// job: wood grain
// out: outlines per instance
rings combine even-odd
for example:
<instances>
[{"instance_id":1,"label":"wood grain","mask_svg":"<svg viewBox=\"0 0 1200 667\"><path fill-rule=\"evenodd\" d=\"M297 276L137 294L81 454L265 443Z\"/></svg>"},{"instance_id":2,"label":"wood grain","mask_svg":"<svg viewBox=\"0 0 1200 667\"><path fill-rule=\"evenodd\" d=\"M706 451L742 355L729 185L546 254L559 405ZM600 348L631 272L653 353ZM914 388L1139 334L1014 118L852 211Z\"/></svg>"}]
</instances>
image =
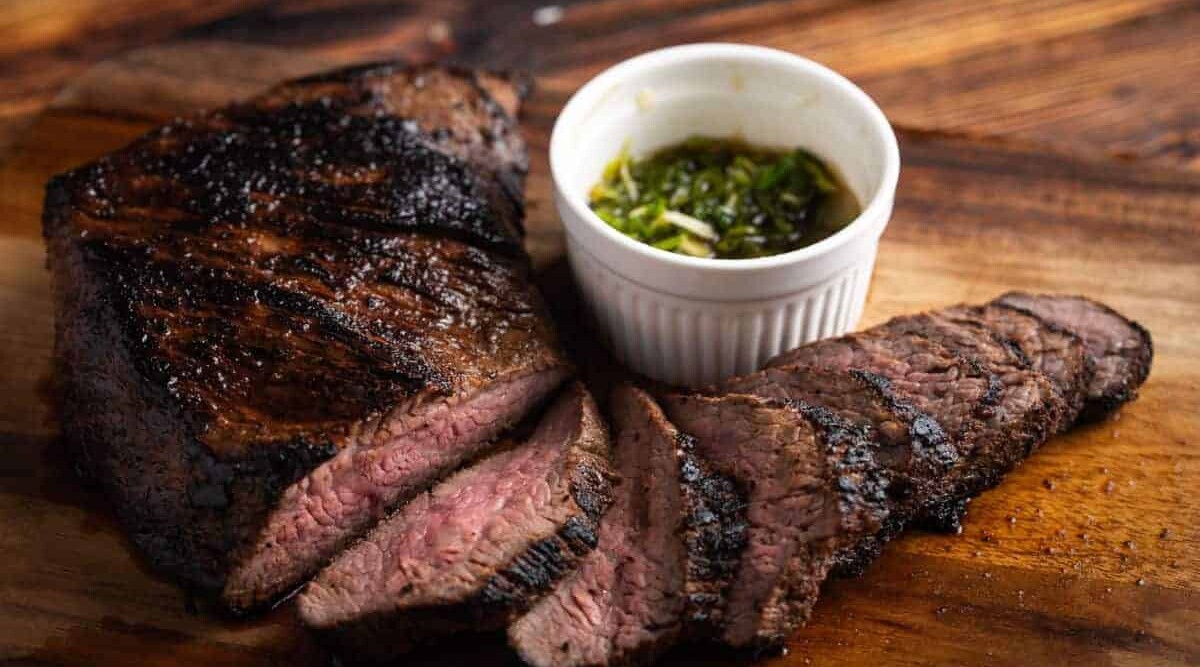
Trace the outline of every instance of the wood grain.
<instances>
[{"instance_id":1,"label":"wood grain","mask_svg":"<svg viewBox=\"0 0 1200 667\"><path fill-rule=\"evenodd\" d=\"M1200 426L1200 335L1200 173L1079 157L1014 140L984 140L948 132L901 130L903 172L895 218L884 237L864 325L898 314L957 302L985 300L1008 288L1079 292L1100 298L1143 322L1154 334L1157 354L1152 375L1140 398L1112 420L1057 438L995 490L974 501L962 536L913 533L892 545L863 579L830 582L810 626L797 634L775 665L982 664L1188 665L1200 663L1200 458L1194 441ZM311 58L259 47L198 43L142 51L106 64L80 78L26 131L0 174L0 322L0 444L8 454L0 466L0 662L15 665L317 665L327 658L297 626L287 606L255 624L235 624L195 610L182 592L144 570L95 494L79 486L58 446L44 388L49 372L52 318L39 229L42 184L51 174L117 147L161 119L196 106L212 106L246 95L284 76L311 71L338 57ZM544 156L550 123L566 92L592 70L581 65L544 79L524 125L534 158L530 187L530 250L549 276L561 276L561 235L550 203ZM412 659L412 665L506 664L513 659L493 640L465 641ZM693 650L671 655L670 665L744 665L746 658ZM559 309L571 308L569 286L552 278Z\"/></svg>"},{"instance_id":2,"label":"wood grain","mask_svg":"<svg viewBox=\"0 0 1200 667\"><path fill-rule=\"evenodd\" d=\"M558 103L586 76L619 59L655 47L706 40L758 43L790 50L828 64L856 80L879 101L892 119L905 126L1017 137L1071 148L1147 159L1166 165L1200 168L1200 116L1197 105L1200 58L1200 5L1193 0L614 0L552 3L548 0L399 0L9 0L0 12L0 147L10 145L67 80L103 57L163 39L206 38L279 46L339 62L372 58L451 57L472 64L527 69L539 75ZM549 3L566 7L560 22L535 26L533 10Z\"/></svg>"}]
</instances>

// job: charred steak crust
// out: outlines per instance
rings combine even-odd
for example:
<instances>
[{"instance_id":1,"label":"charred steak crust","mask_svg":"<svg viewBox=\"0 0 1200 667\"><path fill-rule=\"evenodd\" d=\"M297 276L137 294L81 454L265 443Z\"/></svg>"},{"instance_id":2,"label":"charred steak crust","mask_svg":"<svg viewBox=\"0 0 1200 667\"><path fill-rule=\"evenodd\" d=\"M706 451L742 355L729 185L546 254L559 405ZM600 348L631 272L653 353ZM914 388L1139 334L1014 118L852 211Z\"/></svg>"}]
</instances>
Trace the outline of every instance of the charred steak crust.
<instances>
[{"instance_id":1,"label":"charred steak crust","mask_svg":"<svg viewBox=\"0 0 1200 667\"><path fill-rule=\"evenodd\" d=\"M904 515L892 516L898 509L890 488L896 476L879 464L876 454L878 445L870 430L844 419L829 409L794 400L786 402L821 430L826 447L826 465L836 480L842 514L845 518L845 533L841 537L829 571L844 576L860 573L870 561L879 554L883 544L897 536L905 524Z\"/></svg>"},{"instance_id":2,"label":"charred steak crust","mask_svg":"<svg viewBox=\"0 0 1200 667\"><path fill-rule=\"evenodd\" d=\"M971 439L967 458L953 469L943 482L950 490L947 497L934 503L923 522L927 527L957 531L966 499L997 483L1002 475L1030 454L1057 428L1066 404L1053 384L1039 372L1028 370L1029 359L1001 341L990 328L978 323L955 320L937 312L895 317L871 332L915 333L940 343L989 373L996 379L994 409Z\"/></svg>"},{"instance_id":3,"label":"charred steak crust","mask_svg":"<svg viewBox=\"0 0 1200 667\"><path fill-rule=\"evenodd\" d=\"M127 529L157 568L203 590L221 590L232 567L296 551L261 533L281 494L352 448L384 446L382 437L442 404L464 409L491 387L513 384L491 419L428 474L408 479L418 487L462 462L563 380L569 370L521 250L519 189L498 185L499 171L518 186L525 169L524 149L510 115L494 98L504 80L460 70L384 66L362 81L352 72L280 86L249 102L170 123L116 153L50 180L43 221L56 296L56 346L66 437L106 489ZM316 559L260 589L254 575L224 595L236 608L256 608L284 594L321 563ZM325 558L365 521L360 520L320 550Z\"/></svg>"},{"instance_id":4,"label":"charred steak crust","mask_svg":"<svg viewBox=\"0 0 1200 667\"><path fill-rule=\"evenodd\" d=\"M566 520L555 535L537 542L506 565L489 580L478 596L483 606L501 607L504 615L510 616L526 609L576 566L580 558L595 549L598 543L598 524L612 502L612 472L606 463L606 451L588 451L575 457L566 465L570 476L570 494L581 513ZM584 429L602 430L605 426L598 420L589 420Z\"/></svg>"},{"instance_id":5,"label":"charred steak crust","mask_svg":"<svg viewBox=\"0 0 1200 667\"><path fill-rule=\"evenodd\" d=\"M592 399L578 382L557 399L529 441L468 467L383 522L359 543L342 554L300 594L299 617L349 660L366 664L391 664L409 649L452 634L500 629L523 613L596 547L599 522L613 501L613 473L609 463L608 435ZM436 536L433 546L415 545L417 558L393 555L391 548L427 538ZM496 490L505 495L502 504L489 516L471 502L472 497L490 503ZM547 537L533 537L557 517L562 519ZM441 546L448 539L461 539L463 548ZM539 477L513 485L510 479L533 474ZM430 548L450 548L451 552L419 555ZM438 531L463 530L466 536L446 536ZM488 523L455 518L465 512ZM393 591L396 576L408 583ZM370 563L373 572L361 572L362 563ZM565 486L566 495L560 500L558 488Z\"/></svg>"},{"instance_id":6,"label":"charred steak crust","mask_svg":"<svg viewBox=\"0 0 1200 667\"><path fill-rule=\"evenodd\" d=\"M955 321L975 323L986 327L1021 352L1022 356L1029 361L1029 368L1040 372L1049 379L1062 399L1064 406L1059 432L1065 431L1075 424L1087 398L1087 389L1094 372L1094 362L1088 354L1080 337L1058 326L1049 323L1021 309L995 303L980 306L958 305L937 311L943 316Z\"/></svg>"},{"instance_id":7,"label":"charred steak crust","mask_svg":"<svg viewBox=\"0 0 1200 667\"><path fill-rule=\"evenodd\" d=\"M815 342L782 354L768 361L767 367L798 366L835 371L864 370L888 379L897 393L937 421L956 444L978 426L978 421L991 415L999 398L1000 384L997 378L977 363L920 334L910 332L894 333L874 329L863 332Z\"/></svg>"},{"instance_id":8,"label":"charred steak crust","mask_svg":"<svg viewBox=\"0 0 1200 667\"><path fill-rule=\"evenodd\" d=\"M876 458L890 470L890 495L898 502L907 498L930 497L937 489L927 487L958 460L958 451L936 420L918 409L909 401L899 396L889 379L865 370L833 371L794 365L766 368L753 374L726 381L721 387L722 392L754 394L766 398L795 401L824 408L843 419L867 430L868 437L874 444Z\"/></svg>"},{"instance_id":9,"label":"charred steak crust","mask_svg":"<svg viewBox=\"0 0 1200 667\"><path fill-rule=\"evenodd\" d=\"M901 489L909 485L924 488L913 495L911 517L937 516L940 523L955 517L946 509L959 507L962 490L956 480L964 475L978 480L964 463L982 451L990 451L1004 444L1001 438L984 427L988 422L1005 413L1000 404L1004 389L1001 379L976 359L966 357L924 332L892 331L877 326L861 333L816 342L783 354L768 362L768 368L789 366L832 371L864 371L886 379L895 392L938 423L956 449L957 461L944 469L926 468L933 477L922 477L920 468L901 480ZM901 507L893 520L892 528L879 536L884 537L899 530L900 523L910 520L910 514ZM848 559L843 570L850 572L860 569L863 557Z\"/></svg>"},{"instance_id":10,"label":"charred steak crust","mask_svg":"<svg viewBox=\"0 0 1200 667\"><path fill-rule=\"evenodd\" d=\"M1079 415L1079 421L1095 421L1136 397L1137 391L1149 376L1153 357L1153 341L1148 329L1106 305L1081 296L1061 295L1037 295L1011 291L991 302L1014 309L1037 318L1049 327L1065 329L1080 337L1092 362L1093 372L1088 384L1086 401Z\"/></svg>"},{"instance_id":11,"label":"charred steak crust","mask_svg":"<svg viewBox=\"0 0 1200 667\"><path fill-rule=\"evenodd\" d=\"M408 118L420 118L422 126L441 148L471 163L478 171L493 176L499 193L519 209L523 209L523 187L528 168L527 152L515 120L520 105L532 87L531 79L509 74L487 72L446 64L408 66L390 62L366 64L319 74L280 86L264 97L264 101L319 101L324 98L347 99L363 112Z\"/></svg>"},{"instance_id":12,"label":"charred steak crust","mask_svg":"<svg viewBox=\"0 0 1200 667\"><path fill-rule=\"evenodd\" d=\"M685 623L688 635L698 638L710 638L721 629L725 596L732 582L748 539L748 525L745 513L747 490L736 479L712 469L709 463L696 453L696 441L692 436L677 431L675 438L680 461L680 479L685 517L683 535L687 556L687 565L684 592L686 600Z\"/></svg>"},{"instance_id":13,"label":"charred steak crust","mask_svg":"<svg viewBox=\"0 0 1200 667\"><path fill-rule=\"evenodd\" d=\"M836 571L839 576L857 576L878 556L883 544L897 536L927 502L942 492L941 478L960 459L957 448L935 420L898 395L889 381L880 375L863 370L831 371L792 365L766 368L750 375L728 380L721 388L725 392L746 393L821 407L843 420L866 430L864 435L873 450L873 457L888 476L888 516L878 531L847 546L838 554Z\"/></svg>"},{"instance_id":14,"label":"charred steak crust","mask_svg":"<svg viewBox=\"0 0 1200 667\"><path fill-rule=\"evenodd\" d=\"M649 663L680 639L684 608L685 551L682 538L684 518L677 432L647 393L626 384L612 391L610 404L615 432L613 450L615 467L621 478L614 488L615 501L601 521L599 546L581 562L579 569L508 628L509 642L525 662L536 667L607 667Z\"/></svg>"},{"instance_id":15,"label":"charred steak crust","mask_svg":"<svg viewBox=\"0 0 1200 667\"><path fill-rule=\"evenodd\" d=\"M741 394L718 396L665 395L664 408L674 424L694 437L697 455L745 488L746 543L739 558L731 587L724 593L719 616L704 638L717 638L733 647L778 648L790 632L806 621L837 551L865 534L878 529L885 514L885 480L875 464L864 432L820 408Z\"/></svg>"}]
</instances>

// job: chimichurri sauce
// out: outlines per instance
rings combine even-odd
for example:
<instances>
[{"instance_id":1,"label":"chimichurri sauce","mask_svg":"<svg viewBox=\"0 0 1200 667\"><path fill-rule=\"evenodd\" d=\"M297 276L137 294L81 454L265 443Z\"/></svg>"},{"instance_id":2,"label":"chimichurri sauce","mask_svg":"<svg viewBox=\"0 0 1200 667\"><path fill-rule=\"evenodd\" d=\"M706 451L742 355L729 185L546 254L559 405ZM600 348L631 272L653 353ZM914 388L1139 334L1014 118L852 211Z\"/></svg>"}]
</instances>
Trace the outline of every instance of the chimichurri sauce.
<instances>
[{"instance_id":1,"label":"chimichurri sauce","mask_svg":"<svg viewBox=\"0 0 1200 667\"><path fill-rule=\"evenodd\" d=\"M855 197L830 167L804 149L778 150L755 147L738 140L694 137L679 145L663 149L641 158L631 157L625 148L605 169L602 180L590 192L590 207L608 224L631 238L664 250L692 256L737 259L775 255L811 245L839 231L861 212Z\"/></svg>"}]
</instances>

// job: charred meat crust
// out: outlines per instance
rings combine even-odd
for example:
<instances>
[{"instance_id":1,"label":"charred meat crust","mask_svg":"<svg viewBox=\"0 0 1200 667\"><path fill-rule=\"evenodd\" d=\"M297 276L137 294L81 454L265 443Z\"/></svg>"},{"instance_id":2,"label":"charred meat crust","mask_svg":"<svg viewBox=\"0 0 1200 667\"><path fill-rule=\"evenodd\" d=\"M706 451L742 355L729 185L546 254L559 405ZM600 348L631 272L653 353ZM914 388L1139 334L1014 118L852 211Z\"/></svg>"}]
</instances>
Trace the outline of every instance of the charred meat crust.
<instances>
[{"instance_id":1,"label":"charred meat crust","mask_svg":"<svg viewBox=\"0 0 1200 667\"><path fill-rule=\"evenodd\" d=\"M200 419L198 436L222 454L214 439L293 440L309 429L283 425L269 410L300 414L328 440L320 414L333 421L366 417L401 397L427 391L448 396L473 368L453 368L426 353L430 335L445 337L445 355L462 345L452 337L467 336L494 348L480 357L508 359L505 350L538 355L538 338L554 343L542 300L529 286L526 259L520 254L510 259L454 240L396 234L397 215L379 216L422 190L379 176L390 167L376 153L400 160L397 179L435 178L439 168L425 169L425 159L458 171L468 184L474 176L424 139L425 128L396 117L357 116L339 107L339 98L310 92L315 102L291 103L307 86L286 84L263 95L263 112L252 102L167 126L113 155L52 180L47 190L45 230L83 248L84 264L103 282L143 375L166 389ZM499 242L503 224L487 219L480 195L461 192L464 216L448 201L457 186L438 187L405 214L424 228L444 217L451 229L477 220L481 238ZM243 412L258 395L266 398L248 424ZM293 401L308 394L281 387L307 386L310 400L296 406ZM208 357L203 367L182 360ZM429 328L431 317L449 325ZM239 318L255 326L231 327Z\"/></svg>"},{"instance_id":2,"label":"charred meat crust","mask_svg":"<svg viewBox=\"0 0 1200 667\"><path fill-rule=\"evenodd\" d=\"M866 370L888 379L898 394L938 421L944 430L956 444L961 444L962 436L976 427L978 420L990 417L1000 396L1001 385L998 378L974 361L925 336L913 332L893 333L878 329L871 329L864 332L816 342L782 354L768 361L767 367L796 366L835 371Z\"/></svg>"},{"instance_id":3,"label":"charred meat crust","mask_svg":"<svg viewBox=\"0 0 1200 667\"><path fill-rule=\"evenodd\" d=\"M502 378L567 371L543 302L530 282L528 260L520 250L520 184L526 165L523 146L508 109L491 97L506 85L498 77L430 66L412 70L395 67L366 83L342 72L343 85L291 81L248 102L169 123L116 153L52 179L47 187L43 221L56 293L58 365L66 437L75 443L82 466L101 480L128 530L157 568L205 591L220 590L231 566L261 529L280 493L378 425L383 416L477 391ZM421 76L431 85L419 90L412 84Z\"/></svg>"},{"instance_id":4,"label":"charred meat crust","mask_svg":"<svg viewBox=\"0 0 1200 667\"><path fill-rule=\"evenodd\" d=\"M128 341L119 307L105 281L85 262L80 249L59 229L49 237L53 286L56 294L55 349L55 384L63 433L80 472L98 482L112 502L120 523L155 569L204 592L219 588L229 565L229 554L261 524L261 519L281 490L336 453L333 441L301 436L278 442L275 447L255 449L236 459L215 456L211 449L189 435L189 419L164 386L139 381L138 358Z\"/></svg>"},{"instance_id":5,"label":"charred meat crust","mask_svg":"<svg viewBox=\"0 0 1200 667\"><path fill-rule=\"evenodd\" d=\"M708 394L748 393L768 398L798 401L827 409L847 421L866 428L876 447L876 456L893 470L892 494L907 496L929 494L932 490L921 491L912 487L945 471L958 460L958 451L938 422L898 394L890 381L879 374L857 369L833 371L801 365L789 365L766 368L753 374L727 380L721 387L708 389Z\"/></svg>"},{"instance_id":6,"label":"charred meat crust","mask_svg":"<svg viewBox=\"0 0 1200 667\"><path fill-rule=\"evenodd\" d=\"M947 492L941 483L944 476L960 459L958 450L936 420L897 396L890 382L882 376L864 370L853 370L848 373L880 400L899 423L906 425L905 441L907 462L901 467L889 467L887 471L888 487L888 512L877 531L864 535L838 552L833 573L840 577L856 577L864 573L866 568L881 552L884 545L898 536L910 522L919 517L924 521L939 498ZM884 451L874 457L882 461L896 461ZM876 444L880 441L878 429L867 433Z\"/></svg>"},{"instance_id":7,"label":"charred meat crust","mask_svg":"<svg viewBox=\"0 0 1200 667\"><path fill-rule=\"evenodd\" d=\"M680 460L680 478L685 516L683 537L688 557L685 585L685 622L688 634L697 638L710 637L721 628L725 595L732 582L747 542L748 524L745 514L747 491L737 480L714 470L696 451L695 439L681 432L675 436Z\"/></svg>"},{"instance_id":8,"label":"charred meat crust","mask_svg":"<svg viewBox=\"0 0 1200 667\"><path fill-rule=\"evenodd\" d=\"M1028 370L1030 363L1025 354L1018 354L989 328L979 323L958 321L937 312L896 317L872 330L880 332L916 333L944 345L993 377L993 410L966 442L967 458L952 469L944 483L951 491L939 499L933 499L922 521L924 527L957 530L965 504L963 500L998 482L1002 475L1039 446L1049 434L1057 430L1065 404L1053 385L1040 373Z\"/></svg>"},{"instance_id":9,"label":"charred meat crust","mask_svg":"<svg viewBox=\"0 0 1200 667\"><path fill-rule=\"evenodd\" d=\"M1087 391L1087 398L1077 420L1082 422L1094 421L1107 415L1121 405L1136 397L1138 389L1149 377L1153 356L1153 343L1151 335L1144 326L1102 303L1081 296L1043 295L1009 292L997 298L991 303L1013 309L1036 318L1049 328L1069 331L1082 339L1092 360L1093 372ZM1063 302L1075 302L1117 323L1120 330L1086 333L1087 323L1060 319L1052 316L1046 311ZM1121 338L1131 339L1134 343L1131 347L1121 345ZM1116 368L1107 362L1116 359Z\"/></svg>"},{"instance_id":10,"label":"charred meat crust","mask_svg":"<svg viewBox=\"0 0 1200 667\"><path fill-rule=\"evenodd\" d=\"M833 556L830 571L842 576L859 572L879 551L884 543L899 533L904 523L904 516L893 516L896 505L890 493L894 475L879 465L875 453L878 445L868 429L845 420L831 410L799 401L787 401L788 405L798 410L821 431L826 448L826 464L834 479L845 525L839 549Z\"/></svg>"},{"instance_id":11,"label":"charred meat crust","mask_svg":"<svg viewBox=\"0 0 1200 667\"><path fill-rule=\"evenodd\" d=\"M987 327L1030 362L1029 367L1044 374L1053 384L1063 403L1063 413L1058 432L1065 431L1075 424L1084 406L1088 386L1094 373L1095 362L1086 352L1082 339L1077 335L1020 309L993 302L980 306L958 305L938 311L941 315L955 321L975 323Z\"/></svg>"},{"instance_id":12,"label":"charred meat crust","mask_svg":"<svg viewBox=\"0 0 1200 667\"><path fill-rule=\"evenodd\" d=\"M702 639L718 638L734 647L776 648L790 632L806 620L837 550L878 529L886 512L886 479L874 462L865 432L823 409L799 403L731 393L721 397L676 395L664 396L665 411L680 430L694 437L698 456L744 489L746 536L732 574L733 583L715 609L697 628Z\"/></svg>"},{"instance_id":13,"label":"charred meat crust","mask_svg":"<svg viewBox=\"0 0 1200 667\"><path fill-rule=\"evenodd\" d=\"M601 521L597 548L581 561L579 569L508 628L509 643L528 664L543 667L603 667L651 663L680 638L685 601L683 591L685 576L684 517L677 432L648 394L627 384L612 391L609 403L614 427L613 460L620 479L614 487L614 503Z\"/></svg>"},{"instance_id":14,"label":"charred meat crust","mask_svg":"<svg viewBox=\"0 0 1200 667\"><path fill-rule=\"evenodd\" d=\"M569 391L583 393L582 416L576 451L569 455L565 466L569 474L569 490L571 498L580 512L566 521L553 537L537 542L498 571L478 593L478 600L483 606L502 607L503 625L546 593L560 578L574 569L580 559L597 547L599 522L614 500L612 486L615 476L610 464L609 435L593 401L581 384L576 383Z\"/></svg>"},{"instance_id":15,"label":"charred meat crust","mask_svg":"<svg viewBox=\"0 0 1200 667\"><path fill-rule=\"evenodd\" d=\"M888 379L875 373L858 369L849 371L849 375L861 383L863 387L880 401L899 423L906 425L909 450L907 470L906 494L920 496L932 493L932 489L923 489L923 485L956 463L958 459L958 453L950 439L935 419L917 409L912 403L899 397Z\"/></svg>"},{"instance_id":16,"label":"charred meat crust","mask_svg":"<svg viewBox=\"0 0 1200 667\"><path fill-rule=\"evenodd\" d=\"M836 573L840 576L858 575L878 554L883 544L897 536L923 505L938 497L944 490L940 480L959 459L958 449L935 420L898 395L890 382L880 375L863 370L829 371L793 365L768 368L751 375L726 381L724 391L751 393L768 398L785 399L823 408L843 420L864 429L875 460L888 477L888 515L877 532L843 548L836 557Z\"/></svg>"},{"instance_id":17,"label":"charred meat crust","mask_svg":"<svg viewBox=\"0 0 1200 667\"><path fill-rule=\"evenodd\" d=\"M857 373L856 378L873 385L880 391L890 389L938 423L956 451L955 461L945 466L926 466L897 476L896 497L912 487L911 500L899 502L888 526L878 536L884 540L899 531L903 523L925 514L925 508L941 507L958 496L962 490L952 480L969 472L964 462L981 450L996 445L984 425L997 415L1004 389L1001 379L975 359L966 357L923 332L911 330L889 331L884 325L860 333L817 342L783 354L768 362L768 368L797 367ZM841 570L851 572L860 569L861 557L848 555ZM944 456L937 461L948 463L952 457Z\"/></svg>"},{"instance_id":18,"label":"charred meat crust","mask_svg":"<svg viewBox=\"0 0 1200 667\"><path fill-rule=\"evenodd\" d=\"M529 165L525 145L515 121L521 103L532 88L532 79L509 73L489 72L447 64L407 66L390 61L351 67L343 70L323 73L282 86L262 98L269 104L279 99L320 100L327 97L350 100L357 112L366 115L386 115L416 119L423 131L435 140L440 148L471 163L478 170L494 179L496 193L519 209L523 209L523 187ZM518 215L517 230L521 229Z\"/></svg>"}]
</instances>

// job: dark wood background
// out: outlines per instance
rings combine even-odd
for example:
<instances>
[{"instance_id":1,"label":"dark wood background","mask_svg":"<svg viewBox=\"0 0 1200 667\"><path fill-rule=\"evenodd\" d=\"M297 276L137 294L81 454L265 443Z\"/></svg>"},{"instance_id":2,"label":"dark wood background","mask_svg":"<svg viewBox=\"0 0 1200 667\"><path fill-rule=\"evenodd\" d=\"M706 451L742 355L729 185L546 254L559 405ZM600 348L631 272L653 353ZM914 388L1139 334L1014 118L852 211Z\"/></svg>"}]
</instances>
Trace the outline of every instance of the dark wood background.
<instances>
[{"instance_id":1,"label":"dark wood background","mask_svg":"<svg viewBox=\"0 0 1200 667\"><path fill-rule=\"evenodd\" d=\"M530 251L549 277L561 270L561 233L550 203L544 152L554 116L576 86L620 58L663 45L708 40L762 43L813 57L850 76L876 98L900 131L904 166L894 220L885 235L864 323L961 300L981 301L1007 289L1072 291L1099 298L1143 321L1155 335L1156 365L1141 398L1110 421L1056 439L998 488L975 501L962 536L913 534L895 543L863 579L828 584L810 626L797 634L779 665L990 664L1200 665L1200 372L1200 3L1164 0L934 0L749 2L712 0L621 0L565 5L560 21L536 26L538 3L453 0L427 3L370 1L7 0L0 10L0 421L0 665L314 665L326 659L284 609L258 622L234 625L197 610L180 590L143 569L98 497L77 484L59 448L46 397L52 324L39 228L41 187L50 175L115 148L167 116L249 95L281 78L365 58L449 58L472 64L526 69L540 85L522 120L534 157L530 186ZM503 659L504 653L471 640L419 658L420 664L479 664ZM743 664L744 657L682 652L673 664ZM572 290L552 277L558 306L570 308Z\"/></svg>"},{"instance_id":2,"label":"dark wood background","mask_svg":"<svg viewBox=\"0 0 1200 667\"><path fill-rule=\"evenodd\" d=\"M472 64L529 69L538 74L552 107L589 75L622 58L658 46L708 40L750 42L796 51L833 67L865 87L897 124L948 131L1024 137L1081 151L1110 153L1176 167L1200 167L1200 83L1200 5L1194 0L798 0L775 2L744 0L609 0L593 3L553 3L548 0L274 0L4 0L0 12L0 145L11 144L68 80L98 61L136 47L175 39L215 39L284 47L339 62L374 58L451 56ZM535 26L532 12L551 3L566 9L559 23Z\"/></svg>"}]
</instances>

